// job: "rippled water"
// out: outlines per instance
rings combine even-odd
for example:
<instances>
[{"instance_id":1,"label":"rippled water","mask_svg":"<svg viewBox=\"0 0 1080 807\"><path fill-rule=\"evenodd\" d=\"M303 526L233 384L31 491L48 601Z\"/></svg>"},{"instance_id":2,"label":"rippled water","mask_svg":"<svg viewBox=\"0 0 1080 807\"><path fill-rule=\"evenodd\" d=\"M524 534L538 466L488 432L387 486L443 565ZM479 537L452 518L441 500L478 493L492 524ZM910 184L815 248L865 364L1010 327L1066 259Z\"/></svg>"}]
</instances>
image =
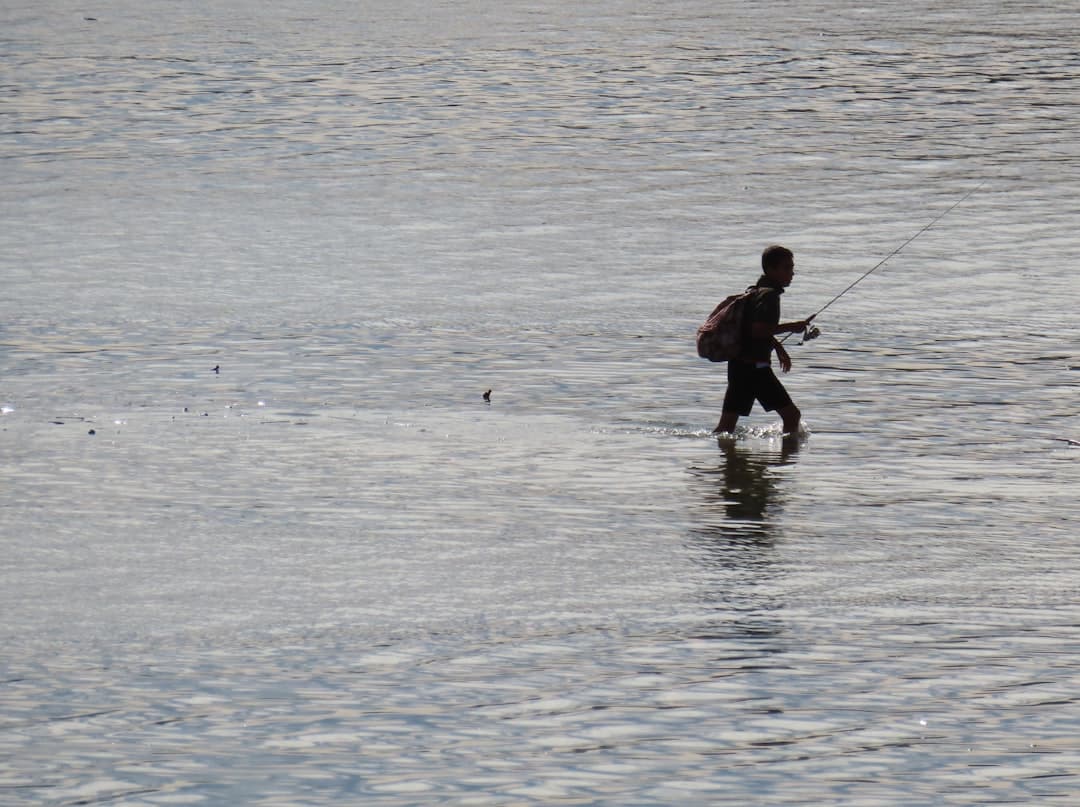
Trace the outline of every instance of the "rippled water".
<instances>
[{"instance_id":1,"label":"rippled water","mask_svg":"<svg viewBox=\"0 0 1080 807\"><path fill-rule=\"evenodd\" d=\"M161 3L8 3L0 13L0 208L0 541L0 802L15 804L501 804L962 805L1068 803L1080 794L1080 549L1077 545L1076 298L1070 268L1080 250L1079 79L1074 11L1056 4L614 3L257 4L233 1L207 8ZM723 393L723 370L695 358L691 334L716 300L754 280L759 249L778 240L796 249L797 278L783 300L787 315L810 314L961 199L961 203L819 316L823 338L795 348L788 384L810 427L793 446L759 410L730 444L709 437Z\"/></svg>"}]
</instances>

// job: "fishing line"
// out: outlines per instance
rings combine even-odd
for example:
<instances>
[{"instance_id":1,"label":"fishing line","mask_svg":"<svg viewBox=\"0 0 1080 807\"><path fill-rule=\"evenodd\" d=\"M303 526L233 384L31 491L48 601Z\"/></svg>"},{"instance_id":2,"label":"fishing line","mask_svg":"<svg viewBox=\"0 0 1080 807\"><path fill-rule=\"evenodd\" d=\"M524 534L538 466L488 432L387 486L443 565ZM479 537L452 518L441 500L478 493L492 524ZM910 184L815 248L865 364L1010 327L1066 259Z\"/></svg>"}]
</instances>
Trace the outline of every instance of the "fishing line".
<instances>
[{"instance_id":1,"label":"fishing line","mask_svg":"<svg viewBox=\"0 0 1080 807\"><path fill-rule=\"evenodd\" d=\"M932 220L862 275L855 280L812 315L806 319L811 320L815 318L867 277L900 252L932 227L986 184L986 180L984 180ZM802 342L804 342L817 337L821 333L815 328L808 328ZM793 334L789 333L782 339L781 343Z\"/></svg>"}]
</instances>

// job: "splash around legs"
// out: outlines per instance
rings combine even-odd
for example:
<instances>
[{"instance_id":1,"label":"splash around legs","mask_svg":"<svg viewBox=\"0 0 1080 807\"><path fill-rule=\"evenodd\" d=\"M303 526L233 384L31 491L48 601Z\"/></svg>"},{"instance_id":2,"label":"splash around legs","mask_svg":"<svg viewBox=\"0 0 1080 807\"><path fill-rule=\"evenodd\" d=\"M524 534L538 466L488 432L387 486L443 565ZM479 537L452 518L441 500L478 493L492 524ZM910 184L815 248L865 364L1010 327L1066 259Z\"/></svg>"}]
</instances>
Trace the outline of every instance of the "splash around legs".
<instances>
[{"instance_id":1,"label":"splash around legs","mask_svg":"<svg viewBox=\"0 0 1080 807\"><path fill-rule=\"evenodd\" d=\"M748 436L781 436L785 439L797 439L807 436L809 432L801 418L801 411L793 403L776 410L781 419L781 426L778 431L775 426L760 431L752 430L747 430ZM736 438L736 428L740 416L739 412L724 411L717 426L712 432L713 436Z\"/></svg>"}]
</instances>

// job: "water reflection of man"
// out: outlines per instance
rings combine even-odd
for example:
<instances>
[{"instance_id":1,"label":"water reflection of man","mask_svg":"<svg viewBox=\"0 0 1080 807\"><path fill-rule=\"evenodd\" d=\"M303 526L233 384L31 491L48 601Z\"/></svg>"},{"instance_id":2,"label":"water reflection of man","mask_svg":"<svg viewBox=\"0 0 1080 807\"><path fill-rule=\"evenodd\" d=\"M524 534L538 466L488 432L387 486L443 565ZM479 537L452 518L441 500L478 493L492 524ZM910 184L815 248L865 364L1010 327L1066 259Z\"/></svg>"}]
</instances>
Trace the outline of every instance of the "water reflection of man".
<instances>
[{"instance_id":1,"label":"water reflection of man","mask_svg":"<svg viewBox=\"0 0 1080 807\"><path fill-rule=\"evenodd\" d=\"M777 510L783 499L781 480L776 470L793 462L799 448L798 442L784 440L779 448L764 449L725 439L717 440L724 457L717 467L692 469L701 497L698 524L690 531L690 544L708 577L702 581L701 596L718 610L712 636L728 637L734 634L758 638L779 636L783 631L776 614L781 606L769 581L774 577L774 541Z\"/></svg>"},{"instance_id":2,"label":"water reflection of man","mask_svg":"<svg viewBox=\"0 0 1080 807\"><path fill-rule=\"evenodd\" d=\"M742 542L750 536L760 539L769 537L772 525L772 513L779 500L775 469L792 463L799 449L798 442L783 440L778 450L764 450L746 447L742 444L728 440L717 440L725 460L715 471L698 470L694 473L703 481L709 482L706 504L709 511L722 510L723 516L719 521L709 517L709 532L714 539L724 539L721 543Z\"/></svg>"},{"instance_id":3,"label":"water reflection of man","mask_svg":"<svg viewBox=\"0 0 1080 807\"><path fill-rule=\"evenodd\" d=\"M741 449L732 441L718 441L725 456L721 492L728 518L735 521L765 523L770 505L777 498L776 477L769 469L789 464L791 455L798 451L798 444L785 439L779 452L758 452Z\"/></svg>"}]
</instances>

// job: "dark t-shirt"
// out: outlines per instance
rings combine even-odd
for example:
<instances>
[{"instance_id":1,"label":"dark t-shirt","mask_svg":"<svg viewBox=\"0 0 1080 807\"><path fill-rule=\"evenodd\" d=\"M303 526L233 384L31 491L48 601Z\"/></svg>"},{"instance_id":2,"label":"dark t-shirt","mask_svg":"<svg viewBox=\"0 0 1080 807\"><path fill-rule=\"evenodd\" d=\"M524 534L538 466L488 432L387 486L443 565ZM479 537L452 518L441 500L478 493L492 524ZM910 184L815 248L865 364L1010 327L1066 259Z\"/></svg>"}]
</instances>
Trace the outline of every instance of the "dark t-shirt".
<instances>
[{"instance_id":1,"label":"dark t-shirt","mask_svg":"<svg viewBox=\"0 0 1080 807\"><path fill-rule=\"evenodd\" d=\"M775 286L771 280L763 275L755 285L760 291L753 299L748 311L746 319L752 335L752 323L763 322L774 328L780 321L780 295L784 291L782 287ZM773 346L773 337L771 334L763 339L755 339L748 334L749 352L749 360L755 363L770 363Z\"/></svg>"}]
</instances>

